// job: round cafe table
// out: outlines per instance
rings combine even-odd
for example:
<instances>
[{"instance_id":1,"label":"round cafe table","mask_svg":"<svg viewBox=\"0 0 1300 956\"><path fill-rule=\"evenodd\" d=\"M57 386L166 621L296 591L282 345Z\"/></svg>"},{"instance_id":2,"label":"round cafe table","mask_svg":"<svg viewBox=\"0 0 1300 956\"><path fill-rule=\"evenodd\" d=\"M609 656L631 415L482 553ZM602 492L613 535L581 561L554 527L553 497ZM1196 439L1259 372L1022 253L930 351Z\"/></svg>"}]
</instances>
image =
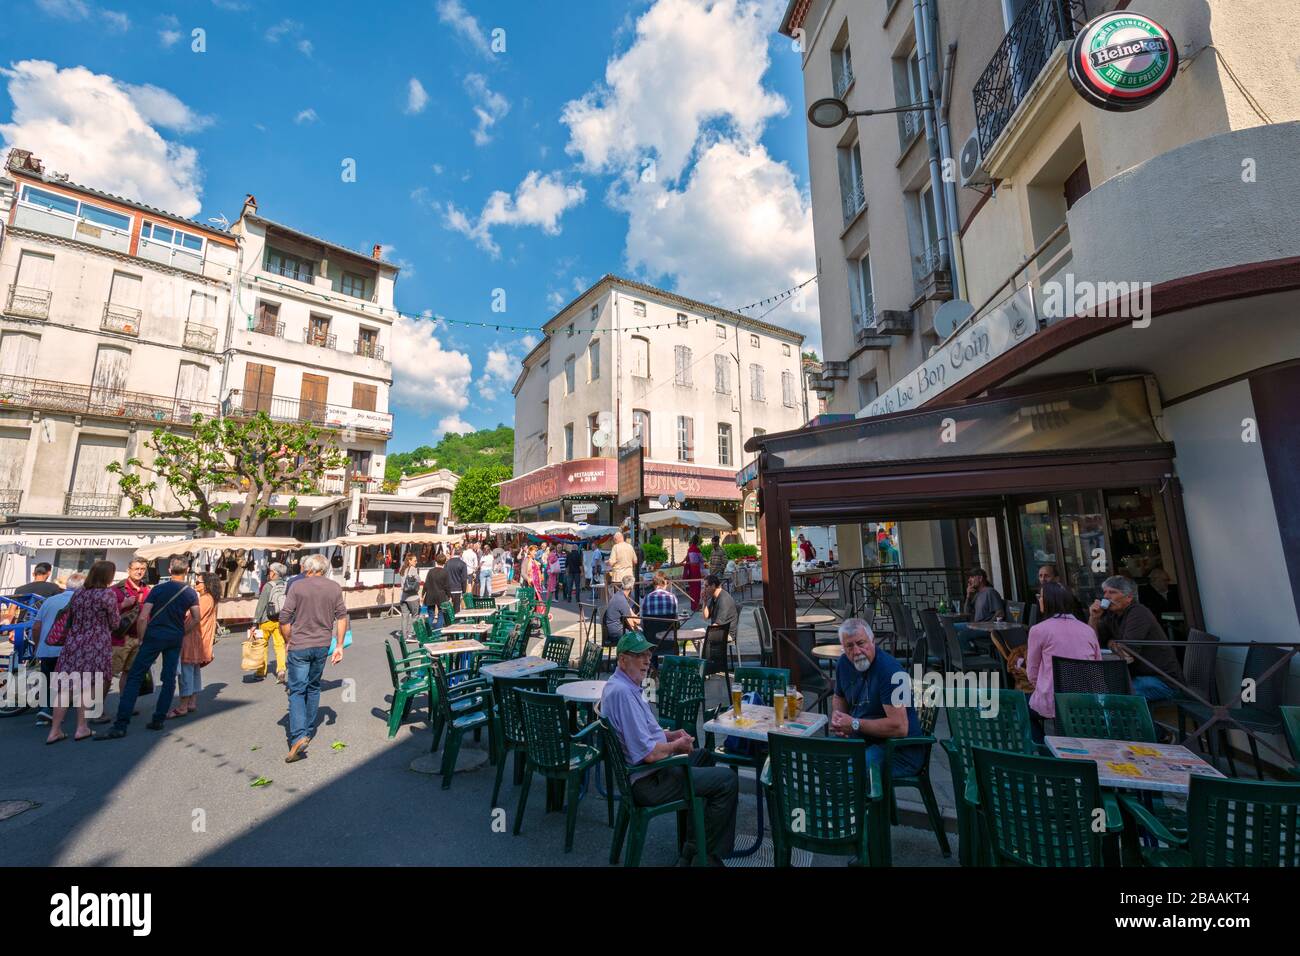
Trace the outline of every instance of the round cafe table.
<instances>
[{"instance_id":1,"label":"round cafe table","mask_svg":"<svg viewBox=\"0 0 1300 956\"><path fill-rule=\"evenodd\" d=\"M583 704L593 705L600 701L606 682L602 680L586 680L560 684L555 691L562 697L571 702Z\"/></svg>"},{"instance_id":2,"label":"round cafe table","mask_svg":"<svg viewBox=\"0 0 1300 956\"><path fill-rule=\"evenodd\" d=\"M796 615L796 623L801 626L813 625L812 626L829 624L837 622L837 618L833 613L812 612Z\"/></svg>"},{"instance_id":3,"label":"round cafe table","mask_svg":"<svg viewBox=\"0 0 1300 956\"><path fill-rule=\"evenodd\" d=\"M829 672L833 674L838 661L843 654L842 645L837 642L817 645L812 648L812 654Z\"/></svg>"},{"instance_id":4,"label":"round cafe table","mask_svg":"<svg viewBox=\"0 0 1300 956\"><path fill-rule=\"evenodd\" d=\"M1011 622L1001 621L986 621L982 622L967 622L966 627L973 630L977 630L992 633L999 632L1022 626Z\"/></svg>"}]
</instances>

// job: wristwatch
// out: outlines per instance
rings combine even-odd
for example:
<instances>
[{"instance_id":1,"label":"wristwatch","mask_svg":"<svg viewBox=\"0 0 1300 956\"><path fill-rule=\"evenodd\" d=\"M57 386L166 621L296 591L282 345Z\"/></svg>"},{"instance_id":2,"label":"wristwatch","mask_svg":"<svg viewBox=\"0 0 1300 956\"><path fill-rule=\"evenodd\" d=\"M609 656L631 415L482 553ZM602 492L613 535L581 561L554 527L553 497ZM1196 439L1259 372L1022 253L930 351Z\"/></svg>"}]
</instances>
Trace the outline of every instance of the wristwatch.
<instances>
[{"instance_id":1,"label":"wristwatch","mask_svg":"<svg viewBox=\"0 0 1300 956\"><path fill-rule=\"evenodd\" d=\"M851 722L851 729L854 733L858 733L860 729L860 719L854 718Z\"/></svg>"}]
</instances>

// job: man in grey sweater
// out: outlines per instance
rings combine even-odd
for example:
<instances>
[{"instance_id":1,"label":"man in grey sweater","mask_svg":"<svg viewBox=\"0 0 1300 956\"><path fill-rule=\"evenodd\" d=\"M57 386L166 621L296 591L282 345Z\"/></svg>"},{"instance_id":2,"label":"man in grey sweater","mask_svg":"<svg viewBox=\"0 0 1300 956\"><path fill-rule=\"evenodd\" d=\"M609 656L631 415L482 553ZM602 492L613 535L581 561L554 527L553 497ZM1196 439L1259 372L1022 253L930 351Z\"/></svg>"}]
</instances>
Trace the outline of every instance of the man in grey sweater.
<instances>
[{"instance_id":1,"label":"man in grey sweater","mask_svg":"<svg viewBox=\"0 0 1300 956\"><path fill-rule=\"evenodd\" d=\"M313 554L302 561L304 575L287 594L279 622L287 643L289 727L290 749L285 761L291 763L303 758L313 735L320 693L320 684L331 639L335 641L335 650L329 662L341 664L348 614L340 584L326 577L328 562L323 555Z\"/></svg>"}]
</instances>

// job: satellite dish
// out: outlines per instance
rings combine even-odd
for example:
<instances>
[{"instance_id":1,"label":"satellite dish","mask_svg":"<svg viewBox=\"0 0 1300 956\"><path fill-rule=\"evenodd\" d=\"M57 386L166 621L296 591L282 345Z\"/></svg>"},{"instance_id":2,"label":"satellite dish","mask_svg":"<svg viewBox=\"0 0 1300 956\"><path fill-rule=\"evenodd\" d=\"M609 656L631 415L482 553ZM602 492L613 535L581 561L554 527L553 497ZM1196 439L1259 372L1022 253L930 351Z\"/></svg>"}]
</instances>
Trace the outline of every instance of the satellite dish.
<instances>
[{"instance_id":1,"label":"satellite dish","mask_svg":"<svg viewBox=\"0 0 1300 956\"><path fill-rule=\"evenodd\" d=\"M608 446L611 442L611 436L609 432L602 429L595 432L592 437L592 443L595 447L602 448Z\"/></svg>"},{"instance_id":2,"label":"satellite dish","mask_svg":"<svg viewBox=\"0 0 1300 956\"><path fill-rule=\"evenodd\" d=\"M941 340L947 339L968 318L973 314L975 308L968 302L961 299L954 299L942 304L935 313L933 320L934 330Z\"/></svg>"}]
</instances>

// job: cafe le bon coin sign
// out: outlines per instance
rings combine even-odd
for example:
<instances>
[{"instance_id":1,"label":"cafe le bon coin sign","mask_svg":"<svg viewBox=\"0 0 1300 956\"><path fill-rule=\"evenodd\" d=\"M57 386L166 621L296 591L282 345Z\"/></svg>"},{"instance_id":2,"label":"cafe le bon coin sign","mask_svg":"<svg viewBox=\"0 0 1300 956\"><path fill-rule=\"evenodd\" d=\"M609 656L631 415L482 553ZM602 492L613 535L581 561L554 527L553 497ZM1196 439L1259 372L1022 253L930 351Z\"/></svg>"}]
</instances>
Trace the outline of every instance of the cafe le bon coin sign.
<instances>
[{"instance_id":1,"label":"cafe le bon coin sign","mask_svg":"<svg viewBox=\"0 0 1300 956\"><path fill-rule=\"evenodd\" d=\"M1068 74L1075 88L1083 98L1099 108L1112 111L1128 111L1142 108L1156 99L1172 84L1178 68L1178 54L1176 44L1167 30L1150 18L1140 14L1125 11L1105 14L1092 20L1082 28L1071 45L1068 61Z\"/></svg>"},{"instance_id":2,"label":"cafe le bon coin sign","mask_svg":"<svg viewBox=\"0 0 1300 956\"><path fill-rule=\"evenodd\" d=\"M857 413L858 419L903 411L922 405L1020 343L1036 332L1038 327L1030 289L1025 287L985 316L945 343L926 361Z\"/></svg>"}]
</instances>

